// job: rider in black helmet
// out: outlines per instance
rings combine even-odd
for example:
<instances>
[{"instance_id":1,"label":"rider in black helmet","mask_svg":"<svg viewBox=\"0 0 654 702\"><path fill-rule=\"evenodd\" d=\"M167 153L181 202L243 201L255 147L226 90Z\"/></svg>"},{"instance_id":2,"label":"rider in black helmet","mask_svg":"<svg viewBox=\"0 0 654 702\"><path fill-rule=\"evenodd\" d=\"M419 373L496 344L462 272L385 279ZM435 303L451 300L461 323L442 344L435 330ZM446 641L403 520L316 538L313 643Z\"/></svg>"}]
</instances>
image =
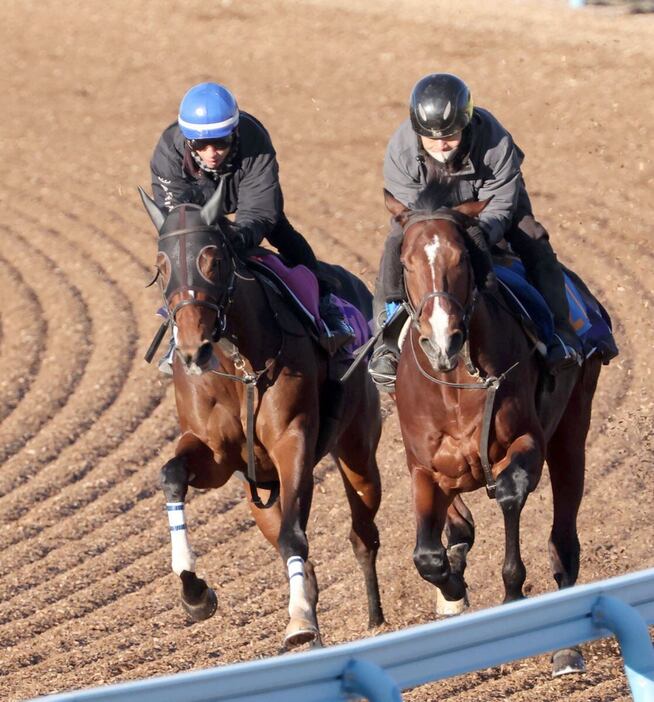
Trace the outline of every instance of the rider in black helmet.
<instances>
[{"instance_id":1,"label":"rider in black helmet","mask_svg":"<svg viewBox=\"0 0 654 702\"><path fill-rule=\"evenodd\" d=\"M385 189L410 209L430 178L437 177L454 182L457 201L492 199L480 215L478 224L469 228L468 233L475 245L471 257L477 288L493 289L496 285L489 248L505 239L520 257L530 280L543 295L553 314L557 337L548 350L547 365L552 374L581 361L581 345L570 323L563 275L545 229L534 218L521 171L524 155L510 135L491 113L473 105L470 90L460 78L445 72L425 76L415 84L410 97L409 116L392 135L387 148L384 164ZM375 293L377 322L383 324L405 298L400 257L403 234L401 227L393 222L386 242ZM368 366L372 377L382 390L393 391L398 352L394 332L384 330Z\"/></svg>"}]
</instances>

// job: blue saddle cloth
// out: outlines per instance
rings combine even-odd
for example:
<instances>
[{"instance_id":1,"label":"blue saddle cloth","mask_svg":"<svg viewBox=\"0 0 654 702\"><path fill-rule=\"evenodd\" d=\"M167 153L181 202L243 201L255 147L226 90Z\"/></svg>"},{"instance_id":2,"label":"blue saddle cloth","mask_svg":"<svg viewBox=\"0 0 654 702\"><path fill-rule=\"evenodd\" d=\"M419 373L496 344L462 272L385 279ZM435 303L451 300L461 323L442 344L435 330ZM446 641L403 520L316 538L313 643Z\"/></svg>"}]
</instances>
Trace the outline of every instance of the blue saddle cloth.
<instances>
[{"instance_id":1,"label":"blue saddle cloth","mask_svg":"<svg viewBox=\"0 0 654 702\"><path fill-rule=\"evenodd\" d=\"M563 267L567 297L570 309L570 322L580 339L586 358L596 353L601 354L604 364L617 355L618 350L613 337L610 317L604 308L575 273ZM505 298L516 314L532 321L539 337L547 346L553 341L554 327L552 314L540 292L527 281L524 267L518 259L503 259L501 264L495 263L494 268Z\"/></svg>"}]
</instances>

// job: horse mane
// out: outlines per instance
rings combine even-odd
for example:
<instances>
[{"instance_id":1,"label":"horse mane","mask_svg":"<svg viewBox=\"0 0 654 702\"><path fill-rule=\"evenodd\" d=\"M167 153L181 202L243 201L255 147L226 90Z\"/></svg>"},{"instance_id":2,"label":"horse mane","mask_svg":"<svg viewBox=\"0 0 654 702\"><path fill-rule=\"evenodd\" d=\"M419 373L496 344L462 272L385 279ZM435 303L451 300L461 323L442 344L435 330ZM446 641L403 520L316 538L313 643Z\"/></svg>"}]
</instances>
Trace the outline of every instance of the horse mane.
<instances>
[{"instance_id":1,"label":"horse mane","mask_svg":"<svg viewBox=\"0 0 654 702\"><path fill-rule=\"evenodd\" d=\"M419 194L414 204L413 210L431 213L443 208L451 208L461 203L463 200L460 193L458 182L453 178L439 171L434 171L430 176L425 187Z\"/></svg>"}]
</instances>

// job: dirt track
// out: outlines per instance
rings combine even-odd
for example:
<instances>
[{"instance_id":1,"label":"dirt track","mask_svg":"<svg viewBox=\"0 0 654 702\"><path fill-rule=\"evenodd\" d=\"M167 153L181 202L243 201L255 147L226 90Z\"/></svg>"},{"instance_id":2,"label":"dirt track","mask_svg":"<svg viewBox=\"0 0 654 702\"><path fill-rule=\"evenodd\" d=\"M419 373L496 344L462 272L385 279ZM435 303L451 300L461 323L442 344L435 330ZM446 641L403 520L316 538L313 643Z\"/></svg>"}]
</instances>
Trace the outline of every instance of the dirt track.
<instances>
[{"instance_id":1,"label":"dirt track","mask_svg":"<svg viewBox=\"0 0 654 702\"><path fill-rule=\"evenodd\" d=\"M475 15L474 2L363 0L177 2L46 3L10 0L5 3L0 52L4 69L0 241L0 523L0 697L11 701L63 690L248 660L276 654L286 620L286 586L278 559L253 526L238 485L191 497L188 515L200 571L219 592L218 612L211 621L190 626L178 605L176 580L170 572L168 531L158 481L159 466L170 456L177 428L170 383L141 360L155 328L156 294L143 288L155 258L154 233L134 190L149 183L148 160L160 130L175 118L179 98L191 83L221 79L234 89L243 108L258 115L270 129L278 150L288 213L322 257L346 265L372 283L387 221L381 201L381 161L386 139L405 114L406 99L416 78L433 70L450 70L468 79L478 103L494 110L527 153L525 172L537 213L551 233L560 257L584 276L613 314L622 355L602 373L590 439L586 496L581 510L582 583L654 566L651 485L653 464L652 269L654 75L654 18L596 9L573 12L564 1L494 2ZM617 646L606 641L585 647L588 674L551 681L546 656L415 689L406 700L563 700L591 702L629 699ZM414 537L406 471L396 419L390 407L379 455L385 490L379 522L383 542L379 566L388 631L432 619L434 592L416 573L411 558ZM362 583L347 541L347 509L339 477L327 463L320 467L309 536L321 588L319 615L325 641L332 644L366 636ZM475 609L501 601L502 526L498 508L480 493L469 499L479 534L467 574ZM523 541L530 595L553 590L545 546L552 513L546 478L525 507Z\"/></svg>"}]
</instances>

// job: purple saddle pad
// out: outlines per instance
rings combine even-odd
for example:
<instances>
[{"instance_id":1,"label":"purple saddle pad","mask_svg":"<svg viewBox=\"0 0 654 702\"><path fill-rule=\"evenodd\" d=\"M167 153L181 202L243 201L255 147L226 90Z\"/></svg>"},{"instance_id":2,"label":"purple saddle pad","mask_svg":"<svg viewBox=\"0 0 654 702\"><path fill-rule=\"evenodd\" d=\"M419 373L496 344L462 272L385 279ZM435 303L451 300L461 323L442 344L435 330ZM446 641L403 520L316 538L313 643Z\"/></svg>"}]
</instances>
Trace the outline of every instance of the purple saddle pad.
<instances>
[{"instance_id":1,"label":"purple saddle pad","mask_svg":"<svg viewBox=\"0 0 654 702\"><path fill-rule=\"evenodd\" d=\"M315 274L304 265L299 265L292 267L286 266L276 255L257 255L252 258L270 269L287 287L300 302L313 318L314 322L319 329L321 325L319 310L319 286ZM361 346L370 338L371 334L369 325L360 310L349 302L332 294L332 299L339 308L355 332L355 341L348 347L351 352Z\"/></svg>"}]
</instances>

